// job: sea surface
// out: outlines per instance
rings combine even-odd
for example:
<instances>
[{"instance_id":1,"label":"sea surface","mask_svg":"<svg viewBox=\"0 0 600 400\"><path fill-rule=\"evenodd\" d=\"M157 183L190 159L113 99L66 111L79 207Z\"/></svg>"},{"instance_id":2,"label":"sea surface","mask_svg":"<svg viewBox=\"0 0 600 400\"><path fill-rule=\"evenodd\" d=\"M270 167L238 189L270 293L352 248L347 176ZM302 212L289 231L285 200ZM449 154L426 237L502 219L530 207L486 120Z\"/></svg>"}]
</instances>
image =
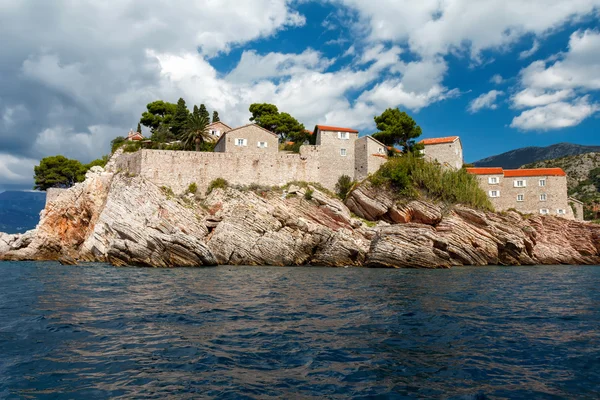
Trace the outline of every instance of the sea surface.
<instances>
[{"instance_id":1,"label":"sea surface","mask_svg":"<svg viewBox=\"0 0 600 400\"><path fill-rule=\"evenodd\" d=\"M185 269L115 268L99 264L81 267L63 266L52 263L4 263L0 263L0 398L73 399L190 398L419 398L480 399L508 398L537 399L594 399L600 397L600 267L475 267L446 270L409 270L252 267L228 267Z\"/></svg>"}]
</instances>

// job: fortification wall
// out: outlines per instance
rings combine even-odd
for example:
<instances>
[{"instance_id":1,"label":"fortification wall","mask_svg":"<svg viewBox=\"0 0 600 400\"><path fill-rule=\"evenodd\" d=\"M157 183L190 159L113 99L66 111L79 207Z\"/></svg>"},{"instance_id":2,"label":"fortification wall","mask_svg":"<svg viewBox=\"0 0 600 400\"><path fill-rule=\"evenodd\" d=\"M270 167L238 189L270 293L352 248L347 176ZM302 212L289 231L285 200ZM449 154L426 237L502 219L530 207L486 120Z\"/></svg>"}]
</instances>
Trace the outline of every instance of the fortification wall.
<instances>
[{"instance_id":1,"label":"fortification wall","mask_svg":"<svg viewBox=\"0 0 600 400\"><path fill-rule=\"evenodd\" d=\"M114 163L112 158L110 162L111 164L110 169L116 171L125 171L131 174L140 175L142 168L141 164L142 162L142 151L138 151L133 153L122 153L114 158Z\"/></svg>"},{"instance_id":2,"label":"fortification wall","mask_svg":"<svg viewBox=\"0 0 600 400\"><path fill-rule=\"evenodd\" d=\"M282 185L295 180L318 182L319 174L318 152L308 150L302 154L247 154L175 151L149 150L143 150L139 151L141 163L139 174L159 186L168 186L176 193L184 193L191 183L196 183L200 191L205 191L212 180L222 178L233 184L248 185L254 183L262 185ZM130 161L129 165L137 169L136 163Z\"/></svg>"}]
</instances>

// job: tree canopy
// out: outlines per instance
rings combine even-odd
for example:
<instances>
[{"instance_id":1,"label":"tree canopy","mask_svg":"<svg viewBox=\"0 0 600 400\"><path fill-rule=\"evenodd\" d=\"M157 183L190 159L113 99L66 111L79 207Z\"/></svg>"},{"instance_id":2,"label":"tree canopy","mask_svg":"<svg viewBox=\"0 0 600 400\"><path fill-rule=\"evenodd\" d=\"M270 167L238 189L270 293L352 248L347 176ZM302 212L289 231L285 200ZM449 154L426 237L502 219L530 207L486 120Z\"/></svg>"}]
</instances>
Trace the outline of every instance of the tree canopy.
<instances>
[{"instance_id":1,"label":"tree canopy","mask_svg":"<svg viewBox=\"0 0 600 400\"><path fill-rule=\"evenodd\" d=\"M374 138L389 146L401 146L403 153L414 153L419 154L419 151L424 147L415 141L422 133L421 129L412 118L406 112L402 112L398 109L387 108L380 116L373 117L379 132L373 135Z\"/></svg>"},{"instance_id":2,"label":"tree canopy","mask_svg":"<svg viewBox=\"0 0 600 400\"><path fill-rule=\"evenodd\" d=\"M165 125L169 127L177 108L176 104L171 103L160 100L158 100L147 104L147 111L143 112L140 121L141 124L149 128L153 132L161 126Z\"/></svg>"},{"instance_id":3,"label":"tree canopy","mask_svg":"<svg viewBox=\"0 0 600 400\"><path fill-rule=\"evenodd\" d=\"M213 111L212 119L212 123L217 122L221 121L220 120L219 115L217 111Z\"/></svg>"},{"instance_id":4,"label":"tree canopy","mask_svg":"<svg viewBox=\"0 0 600 400\"><path fill-rule=\"evenodd\" d=\"M209 137L207 131L208 121L206 117L202 115L191 114L188 118L185 130L183 136L184 149L190 149L195 148L195 151L200 151L201 145Z\"/></svg>"},{"instance_id":5,"label":"tree canopy","mask_svg":"<svg viewBox=\"0 0 600 400\"><path fill-rule=\"evenodd\" d=\"M50 188L67 188L73 186L75 183L84 181L86 172L93 166L99 166L104 167L108 160L108 155L84 165L80 161L73 159L69 159L61 155L45 157L41 160L39 165L34 167L34 189L44 191Z\"/></svg>"},{"instance_id":6,"label":"tree canopy","mask_svg":"<svg viewBox=\"0 0 600 400\"><path fill-rule=\"evenodd\" d=\"M180 98L177 103L175 112L172 119L171 126L171 131L173 135L177 138L181 138L184 134L190 113L183 98ZM201 108L199 113L202 113Z\"/></svg>"},{"instance_id":7,"label":"tree canopy","mask_svg":"<svg viewBox=\"0 0 600 400\"><path fill-rule=\"evenodd\" d=\"M280 113L276 105L265 103L253 103L249 109L252 115L250 120L258 125L279 135L281 141L285 141L289 140L302 142L307 139L308 135L303 124L288 113L282 112Z\"/></svg>"}]
</instances>

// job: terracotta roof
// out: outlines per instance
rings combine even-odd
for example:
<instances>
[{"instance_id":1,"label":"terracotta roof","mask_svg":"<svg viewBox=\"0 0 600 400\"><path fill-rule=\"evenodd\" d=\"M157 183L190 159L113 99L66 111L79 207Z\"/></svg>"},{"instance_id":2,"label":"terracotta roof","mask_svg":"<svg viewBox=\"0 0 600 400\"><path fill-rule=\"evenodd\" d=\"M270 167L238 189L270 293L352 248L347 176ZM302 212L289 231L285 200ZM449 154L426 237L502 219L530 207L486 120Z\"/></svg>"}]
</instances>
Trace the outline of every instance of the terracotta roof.
<instances>
[{"instance_id":1,"label":"terracotta roof","mask_svg":"<svg viewBox=\"0 0 600 400\"><path fill-rule=\"evenodd\" d=\"M478 175L503 175L505 171L501 168L467 168L467 172L471 174Z\"/></svg>"},{"instance_id":2,"label":"terracotta roof","mask_svg":"<svg viewBox=\"0 0 600 400\"><path fill-rule=\"evenodd\" d=\"M323 131L337 131L354 133L358 133L359 131L354 129L348 128L331 126L321 125L316 125L317 128Z\"/></svg>"},{"instance_id":3,"label":"terracotta roof","mask_svg":"<svg viewBox=\"0 0 600 400\"><path fill-rule=\"evenodd\" d=\"M305 130L305 134L306 133L310 135L311 135L315 132L309 130Z\"/></svg>"},{"instance_id":4,"label":"terracotta roof","mask_svg":"<svg viewBox=\"0 0 600 400\"><path fill-rule=\"evenodd\" d=\"M460 138L457 136L452 136L450 137L434 138L424 139L419 142L425 145L432 145L439 144L452 143L458 139Z\"/></svg>"},{"instance_id":5,"label":"terracotta roof","mask_svg":"<svg viewBox=\"0 0 600 400\"><path fill-rule=\"evenodd\" d=\"M399 153L402 151L392 146L387 146L387 150L397 152L395 153Z\"/></svg>"},{"instance_id":6,"label":"terracotta roof","mask_svg":"<svg viewBox=\"0 0 600 400\"><path fill-rule=\"evenodd\" d=\"M543 176L566 176L566 173L560 168L538 168L536 169L524 169L508 170L504 170L504 175L507 177L520 177Z\"/></svg>"},{"instance_id":7,"label":"terracotta roof","mask_svg":"<svg viewBox=\"0 0 600 400\"><path fill-rule=\"evenodd\" d=\"M227 128L231 130L232 128L226 124L221 121L215 121L217 122L213 122L207 125L207 128L212 126L213 125L217 124L221 124L225 126Z\"/></svg>"}]
</instances>

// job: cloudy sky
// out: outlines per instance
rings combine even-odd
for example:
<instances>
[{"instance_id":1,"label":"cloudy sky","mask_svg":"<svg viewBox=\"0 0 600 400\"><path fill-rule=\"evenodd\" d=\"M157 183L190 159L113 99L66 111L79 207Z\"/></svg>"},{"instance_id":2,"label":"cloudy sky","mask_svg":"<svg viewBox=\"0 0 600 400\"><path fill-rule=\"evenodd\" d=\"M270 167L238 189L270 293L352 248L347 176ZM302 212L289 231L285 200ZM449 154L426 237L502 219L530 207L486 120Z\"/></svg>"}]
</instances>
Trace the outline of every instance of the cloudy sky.
<instances>
[{"instance_id":1,"label":"cloudy sky","mask_svg":"<svg viewBox=\"0 0 600 400\"><path fill-rule=\"evenodd\" d=\"M60 154L86 162L109 152L109 140L135 127L147 103L159 99L175 102L181 96L190 104L205 103L210 111L217 110L224 121L233 126L247 122L250 102L272 102L310 127L322 123L359 128L362 134L374 133L373 117L389 107L398 107L412 115L422 127L425 137L460 135L463 139L467 162L525 145L546 145L563 141L600 145L600 0L167 0L0 0L0 32L2 57L0 63L0 190L32 187L33 166L44 156Z\"/></svg>"}]
</instances>

